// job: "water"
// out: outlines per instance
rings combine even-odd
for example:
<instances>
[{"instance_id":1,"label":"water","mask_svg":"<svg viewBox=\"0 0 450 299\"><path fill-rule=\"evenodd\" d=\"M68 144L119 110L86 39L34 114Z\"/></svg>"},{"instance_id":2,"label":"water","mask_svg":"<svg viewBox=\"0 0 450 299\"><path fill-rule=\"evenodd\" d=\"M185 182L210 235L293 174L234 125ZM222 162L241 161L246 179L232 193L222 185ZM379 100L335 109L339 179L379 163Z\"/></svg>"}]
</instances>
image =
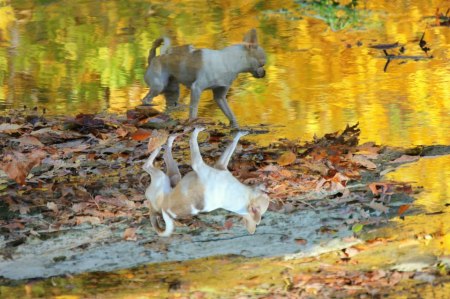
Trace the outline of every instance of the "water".
<instances>
[{"instance_id":1,"label":"water","mask_svg":"<svg viewBox=\"0 0 450 299\"><path fill-rule=\"evenodd\" d=\"M255 137L262 143L268 143L281 137L309 140L314 136L343 129L346 124L359 122L362 130L362 141L374 141L380 144L407 146L423 144L450 144L450 114L450 28L435 25L434 15L437 8L445 12L445 1L360 1L356 10L328 13L315 6L299 11L299 5L291 1L253 1L225 3L218 1L80 1L0 1L0 109L25 106L45 107L50 114L92 113L105 111L121 113L139 104L148 89L143 81L148 51L153 40L162 35L170 36L175 44L192 43L198 47L219 48L241 41L244 34L249 28L257 28L260 42L268 54L267 78L255 79L245 73L234 82L228 97L232 108L242 126L254 126L262 123L272 125L271 133ZM385 60L383 52L369 47L374 44L398 42L405 45L404 55L424 55L418 44L423 32L433 58L420 61L393 60L384 73ZM212 100L210 91L202 95L199 117L210 117L226 122L225 118ZM187 119L188 91L183 89L180 109L171 114L178 118ZM159 108L164 111L164 98L158 98ZM398 49L393 49L390 54L398 53ZM324 19L312 18L309 14Z\"/></svg>"}]
</instances>

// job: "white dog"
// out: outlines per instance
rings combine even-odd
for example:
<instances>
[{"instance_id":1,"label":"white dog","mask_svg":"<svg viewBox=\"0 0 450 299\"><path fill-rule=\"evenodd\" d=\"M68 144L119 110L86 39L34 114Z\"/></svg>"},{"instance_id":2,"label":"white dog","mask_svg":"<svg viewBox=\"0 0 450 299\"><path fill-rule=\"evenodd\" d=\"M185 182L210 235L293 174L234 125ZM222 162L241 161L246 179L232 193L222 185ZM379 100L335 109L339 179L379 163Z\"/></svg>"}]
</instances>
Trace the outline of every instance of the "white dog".
<instances>
[{"instance_id":1,"label":"white dog","mask_svg":"<svg viewBox=\"0 0 450 299\"><path fill-rule=\"evenodd\" d=\"M242 184L227 170L227 166L239 139L247 133L238 132L230 144L213 167L209 166L203 161L197 141L198 135L204 128L195 128L190 139L191 161L193 170L185 175L181 180L177 179L171 181L171 177L180 178L178 168L171 154L172 143L176 136L171 135L168 140L164 158L167 168L167 174L153 166L153 162L161 148L157 148L150 156L143 169L151 175L151 184L147 189L145 195L152 205L151 224L160 236L170 236L174 229L174 219L194 215L203 212L208 212L220 208L236 213L242 216L249 233L253 234L261 220L261 216L266 212L269 204L269 197L261 191ZM165 223L165 229L161 228L156 217L157 212L161 212Z\"/></svg>"}]
</instances>

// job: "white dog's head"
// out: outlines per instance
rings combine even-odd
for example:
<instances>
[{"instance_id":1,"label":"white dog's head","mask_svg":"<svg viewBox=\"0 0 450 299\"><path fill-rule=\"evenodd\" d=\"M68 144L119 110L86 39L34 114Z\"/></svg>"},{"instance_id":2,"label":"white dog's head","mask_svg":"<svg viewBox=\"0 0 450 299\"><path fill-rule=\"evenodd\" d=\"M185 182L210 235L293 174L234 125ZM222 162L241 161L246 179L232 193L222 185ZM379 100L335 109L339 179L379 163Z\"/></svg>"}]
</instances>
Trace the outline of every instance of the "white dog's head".
<instances>
[{"instance_id":1,"label":"white dog's head","mask_svg":"<svg viewBox=\"0 0 450 299\"><path fill-rule=\"evenodd\" d=\"M243 216L244 223L247 229L250 234L254 234L257 225L260 223L262 215L267 211L269 204L270 199L266 194L256 189L253 196L250 200L247 208L248 214Z\"/></svg>"}]
</instances>

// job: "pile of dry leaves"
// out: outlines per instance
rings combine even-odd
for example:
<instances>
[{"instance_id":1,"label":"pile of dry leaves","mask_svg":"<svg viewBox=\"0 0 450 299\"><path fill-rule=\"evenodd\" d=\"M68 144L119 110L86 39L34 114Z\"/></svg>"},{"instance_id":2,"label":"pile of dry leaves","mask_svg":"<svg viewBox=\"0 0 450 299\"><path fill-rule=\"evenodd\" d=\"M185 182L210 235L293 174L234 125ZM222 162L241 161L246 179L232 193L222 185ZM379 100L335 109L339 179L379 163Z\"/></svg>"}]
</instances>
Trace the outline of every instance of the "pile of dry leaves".
<instances>
[{"instance_id":1,"label":"pile of dry leaves","mask_svg":"<svg viewBox=\"0 0 450 299\"><path fill-rule=\"evenodd\" d=\"M161 124L170 124L165 130L183 132L184 126L168 119L164 116L151 117L138 111L129 111L126 116L81 114L73 118L45 117L36 111L24 110L10 111L8 116L0 117L0 226L3 234L15 236L32 234L36 235L88 222L92 224L106 224L118 221L132 221L139 222L147 216L147 205L144 199L144 191L149 182L149 176L142 171L141 167L148 155L148 139L153 136L166 136L167 132L149 129ZM296 141L282 139L266 147L245 140L241 142L230 168L236 177L245 183L263 185L273 201L270 208L274 210L291 209L308 206L311 200L329 197L348 197L351 193L350 182L358 183L356 189L377 197L390 197L399 187L401 192L410 191L408 185L377 181L383 169L379 164L381 148L373 144L358 145L359 128L355 125L347 127L342 133L332 133L303 144ZM232 137L226 128L214 124L208 126L208 136L202 136L201 150L205 160L215 160ZM179 162L183 174L189 171L189 153L188 136L184 136L175 142L174 155ZM382 202L372 201L372 208L385 213L387 208ZM361 180L368 172L373 179L361 184ZM399 163L408 161L409 157L402 157Z\"/></svg>"}]
</instances>

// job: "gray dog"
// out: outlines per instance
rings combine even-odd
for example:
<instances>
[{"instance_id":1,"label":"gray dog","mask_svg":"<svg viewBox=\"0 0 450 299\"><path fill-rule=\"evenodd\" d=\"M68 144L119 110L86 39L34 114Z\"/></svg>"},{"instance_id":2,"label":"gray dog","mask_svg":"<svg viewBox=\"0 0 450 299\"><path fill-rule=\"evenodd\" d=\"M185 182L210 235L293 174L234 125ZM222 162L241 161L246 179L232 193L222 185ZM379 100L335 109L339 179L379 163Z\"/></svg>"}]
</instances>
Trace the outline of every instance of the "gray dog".
<instances>
[{"instance_id":1,"label":"gray dog","mask_svg":"<svg viewBox=\"0 0 450 299\"><path fill-rule=\"evenodd\" d=\"M148 57L148 66L144 79L151 89L143 100L144 105L149 105L155 96L163 93L169 105L177 104L179 96L179 82L191 90L191 95L189 115L190 120L197 118L199 101L201 92L206 89L212 89L214 99L222 111L229 120L232 127L238 127L237 121L227 102L226 95L232 83L239 73L249 72L256 78L263 78L265 74L264 66L266 62L266 56L264 51L258 44L256 30L252 28L244 37L242 44L230 46L220 50L196 49L190 45L175 47L170 47L170 42L168 38L160 38L154 41ZM160 56L156 56L156 49L164 42Z\"/></svg>"}]
</instances>

